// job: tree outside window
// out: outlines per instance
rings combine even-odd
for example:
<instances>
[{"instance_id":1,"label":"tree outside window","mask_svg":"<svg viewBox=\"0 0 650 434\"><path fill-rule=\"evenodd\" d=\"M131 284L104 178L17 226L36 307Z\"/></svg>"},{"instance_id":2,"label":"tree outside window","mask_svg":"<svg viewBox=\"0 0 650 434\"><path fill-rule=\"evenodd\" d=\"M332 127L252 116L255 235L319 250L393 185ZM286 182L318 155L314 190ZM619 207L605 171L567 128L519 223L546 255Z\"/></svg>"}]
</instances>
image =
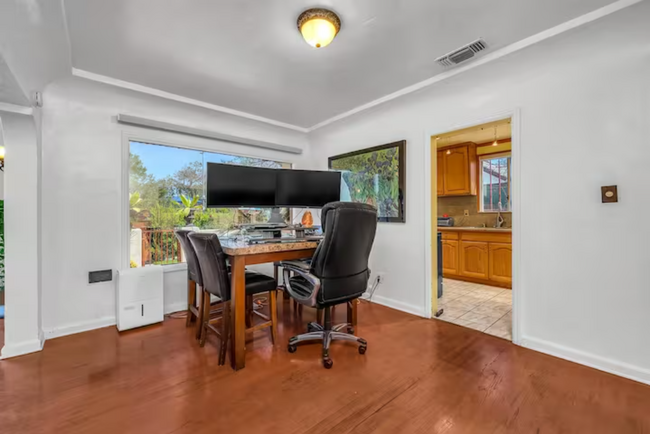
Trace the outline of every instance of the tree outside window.
<instances>
[{"instance_id":1,"label":"tree outside window","mask_svg":"<svg viewBox=\"0 0 650 434\"><path fill-rule=\"evenodd\" d=\"M204 208L206 167L209 162L271 168L291 168L290 164L277 161L170 147L154 144L130 141L129 200L130 204L131 248L131 268L148 264L170 264L183 262L181 249L174 235L174 228L193 227L202 230L213 230L222 236L235 232L237 225L247 223L263 223L268 221L271 209L251 208ZM285 220L289 218L289 209L284 209Z\"/></svg>"}]
</instances>

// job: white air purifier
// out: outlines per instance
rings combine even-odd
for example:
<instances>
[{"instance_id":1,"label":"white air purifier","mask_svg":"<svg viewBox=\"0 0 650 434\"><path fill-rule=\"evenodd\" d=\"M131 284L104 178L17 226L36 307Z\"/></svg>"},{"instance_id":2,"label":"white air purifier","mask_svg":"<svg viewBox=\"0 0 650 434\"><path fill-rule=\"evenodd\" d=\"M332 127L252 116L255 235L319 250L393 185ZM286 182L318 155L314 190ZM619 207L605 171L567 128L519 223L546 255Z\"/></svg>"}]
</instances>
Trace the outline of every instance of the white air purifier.
<instances>
[{"instance_id":1,"label":"white air purifier","mask_svg":"<svg viewBox=\"0 0 650 434\"><path fill-rule=\"evenodd\" d=\"M122 331L161 322L164 318L163 305L163 267L159 265L153 265L140 268L133 268L118 271L116 303L117 309L117 329Z\"/></svg>"}]
</instances>

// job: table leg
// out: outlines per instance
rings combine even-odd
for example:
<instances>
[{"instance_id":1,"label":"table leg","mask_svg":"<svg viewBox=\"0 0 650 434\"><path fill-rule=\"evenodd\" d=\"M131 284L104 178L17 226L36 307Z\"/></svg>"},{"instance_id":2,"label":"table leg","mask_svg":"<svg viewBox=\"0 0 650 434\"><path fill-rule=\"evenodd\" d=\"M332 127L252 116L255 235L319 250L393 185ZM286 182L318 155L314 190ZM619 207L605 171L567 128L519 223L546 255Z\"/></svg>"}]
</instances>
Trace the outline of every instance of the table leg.
<instances>
[{"instance_id":1,"label":"table leg","mask_svg":"<svg viewBox=\"0 0 650 434\"><path fill-rule=\"evenodd\" d=\"M357 306L358 302L356 299L347 303L347 323L350 324L350 330L354 334L354 330L357 324Z\"/></svg>"},{"instance_id":2,"label":"table leg","mask_svg":"<svg viewBox=\"0 0 650 434\"><path fill-rule=\"evenodd\" d=\"M236 370L245 368L245 343L246 321L246 302L245 279L245 258L242 256L233 256L231 259L231 314L232 321L231 342L232 349L231 358L232 368Z\"/></svg>"}]
</instances>

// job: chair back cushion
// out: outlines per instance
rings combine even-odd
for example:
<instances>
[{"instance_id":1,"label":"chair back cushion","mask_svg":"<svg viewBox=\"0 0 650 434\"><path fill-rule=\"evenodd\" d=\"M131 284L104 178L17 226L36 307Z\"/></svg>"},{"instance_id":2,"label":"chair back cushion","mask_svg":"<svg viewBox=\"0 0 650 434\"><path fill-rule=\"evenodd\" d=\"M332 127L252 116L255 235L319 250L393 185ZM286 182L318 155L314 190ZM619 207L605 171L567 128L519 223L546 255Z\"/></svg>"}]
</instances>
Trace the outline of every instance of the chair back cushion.
<instances>
[{"instance_id":1,"label":"chair back cushion","mask_svg":"<svg viewBox=\"0 0 650 434\"><path fill-rule=\"evenodd\" d=\"M230 299L230 281L227 268L226 256L223 251L217 235L214 233L207 233L191 232L188 237L195 250L201 271L203 283L203 288L210 293L226 301Z\"/></svg>"},{"instance_id":2,"label":"chair back cushion","mask_svg":"<svg viewBox=\"0 0 650 434\"><path fill-rule=\"evenodd\" d=\"M377 210L368 204L347 202L333 202L323 206L321 218L324 237L316 251L312 260L310 272L321 280L321 290L317 300L319 304L333 304L350 300L358 297L366 291L369 277L368 262L375 236L377 224Z\"/></svg>"},{"instance_id":3,"label":"chair back cushion","mask_svg":"<svg viewBox=\"0 0 650 434\"><path fill-rule=\"evenodd\" d=\"M175 231L175 235L180 243L185 256L188 269L188 278L192 280L202 287L203 285L200 267L197 258L196 254L188 236L192 231L190 230L180 229Z\"/></svg>"}]
</instances>

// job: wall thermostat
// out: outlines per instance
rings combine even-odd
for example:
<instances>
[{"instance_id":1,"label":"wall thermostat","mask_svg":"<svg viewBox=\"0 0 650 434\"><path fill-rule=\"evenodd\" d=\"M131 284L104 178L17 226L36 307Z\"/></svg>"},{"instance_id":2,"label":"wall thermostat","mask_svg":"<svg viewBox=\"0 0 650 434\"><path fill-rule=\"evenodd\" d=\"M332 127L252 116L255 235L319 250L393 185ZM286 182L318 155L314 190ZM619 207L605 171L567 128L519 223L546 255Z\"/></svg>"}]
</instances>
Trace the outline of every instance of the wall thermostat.
<instances>
[{"instance_id":1,"label":"wall thermostat","mask_svg":"<svg viewBox=\"0 0 650 434\"><path fill-rule=\"evenodd\" d=\"M618 202L617 186L615 185L613 186L602 186L601 189L602 203L613 203Z\"/></svg>"}]
</instances>

